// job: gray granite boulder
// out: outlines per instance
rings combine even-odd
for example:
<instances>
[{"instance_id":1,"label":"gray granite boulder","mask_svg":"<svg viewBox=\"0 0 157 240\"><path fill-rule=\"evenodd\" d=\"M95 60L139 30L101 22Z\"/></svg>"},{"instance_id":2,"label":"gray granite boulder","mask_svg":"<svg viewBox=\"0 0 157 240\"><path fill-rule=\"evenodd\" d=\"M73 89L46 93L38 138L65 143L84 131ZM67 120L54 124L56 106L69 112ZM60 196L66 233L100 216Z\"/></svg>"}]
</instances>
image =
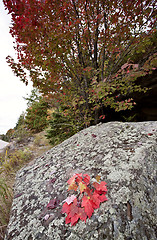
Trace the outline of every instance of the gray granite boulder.
<instances>
[{"instance_id":1,"label":"gray granite boulder","mask_svg":"<svg viewBox=\"0 0 157 240\"><path fill-rule=\"evenodd\" d=\"M17 173L11 214L6 236L5 240L64 240L100 240L104 239L111 240L153 240L157 239L156 225L157 203L156 171L157 149L157 143L156 139L157 133L157 122L122 123L120 122L112 122L93 126L81 131L55 147L40 157L33 163L23 168ZM107 196L108 201L101 203L100 208L96 209L90 219L87 219L86 223L79 220L75 227L65 223L65 214L61 213L63 202L69 194L67 190L67 180L75 173L82 173L90 174L92 181L97 175L101 175L101 181L106 181L108 190ZM46 207L52 198L54 206L50 209Z\"/></svg>"}]
</instances>

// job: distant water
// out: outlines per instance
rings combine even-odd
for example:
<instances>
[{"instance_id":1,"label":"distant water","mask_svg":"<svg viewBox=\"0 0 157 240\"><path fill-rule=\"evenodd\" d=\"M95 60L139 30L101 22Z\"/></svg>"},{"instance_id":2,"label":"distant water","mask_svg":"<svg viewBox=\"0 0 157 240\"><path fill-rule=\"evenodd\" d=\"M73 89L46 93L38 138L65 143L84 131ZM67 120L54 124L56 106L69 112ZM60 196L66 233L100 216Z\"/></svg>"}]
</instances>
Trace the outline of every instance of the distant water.
<instances>
[{"instance_id":1,"label":"distant water","mask_svg":"<svg viewBox=\"0 0 157 240\"><path fill-rule=\"evenodd\" d=\"M4 141L0 139L0 153L2 149L6 147L9 143Z\"/></svg>"}]
</instances>

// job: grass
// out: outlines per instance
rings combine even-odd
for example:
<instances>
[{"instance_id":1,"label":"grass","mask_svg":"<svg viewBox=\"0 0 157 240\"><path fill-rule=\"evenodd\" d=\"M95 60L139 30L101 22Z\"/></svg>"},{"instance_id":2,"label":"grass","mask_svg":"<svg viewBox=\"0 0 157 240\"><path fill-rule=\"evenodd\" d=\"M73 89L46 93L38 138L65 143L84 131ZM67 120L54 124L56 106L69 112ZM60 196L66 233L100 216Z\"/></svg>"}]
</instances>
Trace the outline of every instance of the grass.
<instances>
[{"instance_id":1,"label":"grass","mask_svg":"<svg viewBox=\"0 0 157 240\"><path fill-rule=\"evenodd\" d=\"M12 189L7 185L6 181L2 178L0 178L0 203L1 201L0 208L0 213L1 211L0 220L1 224L5 225L6 223L7 225L8 217L8 212L11 204L10 203L12 199Z\"/></svg>"},{"instance_id":2,"label":"grass","mask_svg":"<svg viewBox=\"0 0 157 240\"><path fill-rule=\"evenodd\" d=\"M16 173L30 158L31 156L31 152L26 149L27 150L21 151L23 150L17 150L14 152L10 154L9 155L7 149L4 155L3 153L0 158L1 162L0 171L0 239L4 238L6 228L9 221L10 212L13 198L13 186Z\"/></svg>"},{"instance_id":3,"label":"grass","mask_svg":"<svg viewBox=\"0 0 157 240\"><path fill-rule=\"evenodd\" d=\"M4 239L4 236L5 230L9 221L10 209L11 209L13 194L12 189L3 177L1 175L0 180L0 239Z\"/></svg>"},{"instance_id":4,"label":"grass","mask_svg":"<svg viewBox=\"0 0 157 240\"><path fill-rule=\"evenodd\" d=\"M3 172L5 172L7 174L13 174L19 170L23 165L24 164L29 160L31 156L31 151L30 153L29 149L26 149L22 150L17 150L14 152L8 155L7 149L4 157L1 157L1 161L0 174Z\"/></svg>"}]
</instances>

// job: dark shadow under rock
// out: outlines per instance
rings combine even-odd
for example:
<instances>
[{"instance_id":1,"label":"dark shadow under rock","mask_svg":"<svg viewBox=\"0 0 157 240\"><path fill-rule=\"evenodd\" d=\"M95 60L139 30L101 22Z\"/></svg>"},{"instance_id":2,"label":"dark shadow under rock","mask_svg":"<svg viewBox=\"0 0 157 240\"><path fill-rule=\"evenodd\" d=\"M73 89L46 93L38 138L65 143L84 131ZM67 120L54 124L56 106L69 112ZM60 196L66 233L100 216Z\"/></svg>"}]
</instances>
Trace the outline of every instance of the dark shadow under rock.
<instances>
[{"instance_id":1,"label":"dark shadow under rock","mask_svg":"<svg viewBox=\"0 0 157 240\"><path fill-rule=\"evenodd\" d=\"M105 240L152 240L157 239L156 230L156 204L157 200L156 175L157 143L156 139L157 133L157 122L122 123L120 122L112 122L90 127L81 131L59 145L53 148L42 156L37 159L33 165L25 167L17 173L14 191L15 195L13 202L11 215L5 240L60 240L64 239L71 240ZM70 224L65 224L65 214L61 213L63 202L70 194L68 191L67 180L75 173L88 173L93 181L97 175L101 176L101 181L106 181L108 190L107 196L108 201L100 204L100 208L95 210L91 218L87 219L86 223L79 220L77 224L71 227ZM46 207L49 202L50 208Z\"/></svg>"}]
</instances>

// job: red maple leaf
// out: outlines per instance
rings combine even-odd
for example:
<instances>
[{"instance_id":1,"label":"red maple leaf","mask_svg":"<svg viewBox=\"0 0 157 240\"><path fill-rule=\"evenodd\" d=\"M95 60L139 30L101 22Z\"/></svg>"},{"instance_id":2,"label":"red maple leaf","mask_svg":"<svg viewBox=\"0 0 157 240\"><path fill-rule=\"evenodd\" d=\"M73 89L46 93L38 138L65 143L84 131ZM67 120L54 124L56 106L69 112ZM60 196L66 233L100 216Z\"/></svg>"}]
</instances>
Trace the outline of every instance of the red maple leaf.
<instances>
[{"instance_id":1,"label":"red maple leaf","mask_svg":"<svg viewBox=\"0 0 157 240\"><path fill-rule=\"evenodd\" d=\"M74 181L75 183L75 180L76 176L74 174L67 182L70 186Z\"/></svg>"},{"instance_id":2,"label":"red maple leaf","mask_svg":"<svg viewBox=\"0 0 157 240\"><path fill-rule=\"evenodd\" d=\"M69 205L69 209L66 205L66 210L68 214L66 219L66 223L70 223L71 221L71 226L75 225L79 219L79 218L85 221L87 216L85 214L82 210L82 209L77 206L77 199L76 199Z\"/></svg>"},{"instance_id":3,"label":"red maple leaf","mask_svg":"<svg viewBox=\"0 0 157 240\"><path fill-rule=\"evenodd\" d=\"M75 180L76 183L77 181L78 185L81 181L82 183L82 174L77 174Z\"/></svg>"},{"instance_id":4,"label":"red maple leaf","mask_svg":"<svg viewBox=\"0 0 157 240\"><path fill-rule=\"evenodd\" d=\"M91 217L94 211L92 203L89 197L85 196L83 196L82 201L82 207L84 207L85 211L85 212L89 218Z\"/></svg>"},{"instance_id":5,"label":"red maple leaf","mask_svg":"<svg viewBox=\"0 0 157 240\"><path fill-rule=\"evenodd\" d=\"M90 176L87 174L83 174L83 176L81 172L81 174L76 174L67 181L69 185L68 191L69 190L77 190L79 185L79 187L80 193L78 197L80 198L78 198L74 195L69 196L65 201L66 201L63 205L62 209L62 213L66 213L67 214L66 221L65 219L66 224L71 223L71 226L75 225L78 221L80 219L86 222L87 217L90 219L95 209L99 208L101 202L107 201L107 199L105 195L107 191L106 184L106 182L97 183L99 182L92 183L95 188L95 189L94 193L93 190L86 186L89 185L90 181Z\"/></svg>"},{"instance_id":6,"label":"red maple leaf","mask_svg":"<svg viewBox=\"0 0 157 240\"><path fill-rule=\"evenodd\" d=\"M88 174L84 174L83 177L83 181L88 185L90 182L90 176Z\"/></svg>"},{"instance_id":7,"label":"red maple leaf","mask_svg":"<svg viewBox=\"0 0 157 240\"><path fill-rule=\"evenodd\" d=\"M107 189L106 185L107 183L103 181L100 183L100 184L96 182L93 183L93 185L96 189L98 192L105 192L103 191L107 192Z\"/></svg>"},{"instance_id":8,"label":"red maple leaf","mask_svg":"<svg viewBox=\"0 0 157 240\"><path fill-rule=\"evenodd\" d=\"M93 194L90 198L91 202L92 200L92 205L94 209L99 208L100 204L101 200L100 202L99 196L100 196L95 190Z\"/></svg>"},{"instance_id":9,"label":"red maple leaf","mask_svg":"<svg viewBox=\"0 0 157 240\"><path fill-rule=\"evenodd\" d=\"M68 214L65 220L66 225L67 224L71 222L71 218L69 216Z\"/></svg>"},{"instance_id":10,"label":"red maple leaf","mask_svg":"<svg viewBox=\"0 0 157 240\"><path fill-rule=\"evenodd\" d=\"M66 203L64 203L62 209L62 213L67 213L66 222L65 220L66 224L67 224L71 222L71 226L75 225L80 217L79 212L79 207L77 205L77 199L76 199L69 205Z\"/></svg>"},{"instance_id":11,"label":"red maple leaf","mask_svg":"<svg viewBox=\"0 0 157 240\"><path fill-rule=\"evenodd\" d=\"M99 198L100 202L103 202L108 200L106 196L104 195L106 194L101 194L103 195L99 195Z\"/></svg>"},{"instance_id":12,"label":"red maple leaf","mask_svg":"<svg viewBox=\"0 0 157 240\"><path fill-rule=\"evenodd\" d=\"M67 204L67 202L65 202L62 207L62 213L67 213L67 215L70 211L70 205Z\"/></svg>"},{"instance_id":13,"label":"red maple leaf","mask_svg":"<svg viewBox=\"0 0 157 240\"><path fill-rule=\"evenodd\" d=\"M84 208L79 208L79 216L81 220L86 222L87 217L87 213L86 215Z\"/></svg>"},{"instance_id":14,"label":"red maple leaf","mask_svg":"<svg viewBox=\"0 0 157 240\"><path fill-rule=\"evenodd\" d=\"M78 216L79 210L79 209L77 205L77 199L75 199L71 205L70 203L70 208L69 217L72 218L76 213Z\"/></svg>"},{"instance_id":15,"label":"red maple leaf","mask_svg":"<svg viewBox=\"0 0 157 240\"><path fill-rule=\"evenodd\" d=\"M75 225L78 221L80 217L81 220L86 222L87 214L85 212L84 208L77 207L75 204L71 204L70 208L70 212L68 214L66 218L66 222L65 220L66 224L67 224L71 222L71 226Z\"/></svg>"},{"instance_id":16,"label":"red maple leaf","mask_svg":"<svg viewBox=\"0 0 157 240\"><path fill-rule=\"evenodd\" d=\"M71 218L71 226L75 225L78 221L79 220L79 216L80 215L76 214Z\"/></svg>"},{"instance_id":17,"label":"red maple leaf","mask_svg":"<svg viewBox=\"0 0 157 240\"><path fill-rule=\"evenodd\" d=\"M77 178L80 178L81 182L82 180L82 173L80 174L75 174L66 182L70 185L74 182L75 182L76 177Z\"/></svg>"}]
</instances>

